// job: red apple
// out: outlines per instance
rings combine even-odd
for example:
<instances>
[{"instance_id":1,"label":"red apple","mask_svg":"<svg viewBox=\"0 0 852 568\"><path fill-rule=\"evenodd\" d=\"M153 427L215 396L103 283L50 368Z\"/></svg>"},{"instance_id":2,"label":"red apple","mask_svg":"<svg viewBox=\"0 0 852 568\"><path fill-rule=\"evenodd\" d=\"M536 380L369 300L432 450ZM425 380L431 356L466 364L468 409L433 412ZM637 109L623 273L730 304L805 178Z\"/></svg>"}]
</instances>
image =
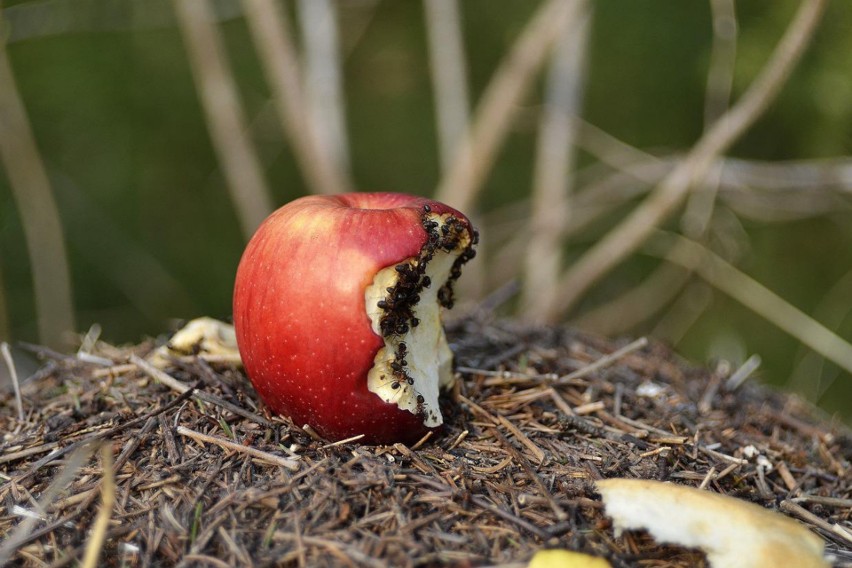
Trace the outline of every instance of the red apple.
<instances>
[{"instance_id":1,"label":"red apple","mask_svg":"<svg viewBox=\"0 0 852 568\"><path fill-rule=\"evenodd\" d=\"M452 356L441 323L441 310L453 306L453 286L463 264L473 257L478 235L465 215L443 204L423 198L393 193L355 193L346 195L302 197L282 207L265 220L247 246L237 272L234 295L234 321L238 344L247 374L262 399L272 411L289 416L297 425L309 425L326 438L337 440L363 434L362 442L377 444L415 441L444 422L438 404L439 390L452 385Z\"/></svg>"}]
</instances>

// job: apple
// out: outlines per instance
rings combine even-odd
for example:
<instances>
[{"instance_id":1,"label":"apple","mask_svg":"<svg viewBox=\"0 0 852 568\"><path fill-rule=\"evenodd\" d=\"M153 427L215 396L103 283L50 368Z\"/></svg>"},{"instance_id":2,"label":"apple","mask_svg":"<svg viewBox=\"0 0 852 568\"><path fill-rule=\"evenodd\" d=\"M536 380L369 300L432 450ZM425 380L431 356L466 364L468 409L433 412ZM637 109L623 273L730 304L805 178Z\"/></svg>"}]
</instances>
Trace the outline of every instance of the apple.
<instances>
[{"instance_id":1,"label":"apple","mask_svg":"<svg viewBox=\"0 0 852 568\"><path fill-rule=\"evenodd\" d=\"M452 356L441 322L442 311L453 306L453 284L460 275L462 265L474 257L478 235L466 216L447 205L424 198L395 193L354 193L334 196L306 196L285 205L266 218L248 244L237 270L234 294L234 322L238 346L248 378L271 411L288 416L299 426L308 425L331 441L362 435L362 444L412 443L443 423L438 392L453 385Z\"/></svg>"}]
</instances>

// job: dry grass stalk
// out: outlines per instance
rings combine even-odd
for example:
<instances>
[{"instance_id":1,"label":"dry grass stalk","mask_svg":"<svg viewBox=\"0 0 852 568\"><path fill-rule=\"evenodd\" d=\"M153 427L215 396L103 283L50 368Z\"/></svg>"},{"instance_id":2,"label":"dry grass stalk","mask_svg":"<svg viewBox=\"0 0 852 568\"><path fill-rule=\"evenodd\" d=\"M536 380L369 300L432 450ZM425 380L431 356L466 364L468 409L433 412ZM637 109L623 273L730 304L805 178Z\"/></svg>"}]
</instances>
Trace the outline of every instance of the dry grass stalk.
<instances>
[{"instance_id":1,"label":"dry grass stalk","mask_svg":"<svg viewBox=\"0 0 852 568\"><path fill-rule=\"evenodd\" d=\"M465 128L469 121L469 102L466 59L463 42L462 24L458 0L424 0L423 4L428 40L430 67L435 100L439 153L442 173L446 173L452 164L465 135Z\"/></svg>"},{"instance_id":2,"label":"dry grass stalk","mask_svg":"<svg viewBox=\"0 0 852 568\"><path fill-rule=\"evenodd\" d=\"M342 193L350 190L350 183L329 153L325 152L305 94L303 76L289 28L289 23L285 10L272 0L243 0L242 4L245 16L268 83L270 87L283 131L287 135L303 176L310 191L324 194Z\"/></svg>"},{"instance_id":3,"label":"dry grass stalk","mask_svg":"<svg viewBox=\"0 0 852 568\"><path fill-rule=\"evenodd\" d=\"M248 134L248 126L244 116L235 81L227 63L225 49L217 28L209 0L173 0L178 23L183 36L214 149L220 164L238 216L243 235L247 240L266 216L272 211L271 199L258 155Z\"/></svg>"},{"instance_id":4,"label":"dry grass stalk","mask_svg":"<svg viewBox=\"0 0 852 568\"><path fill-rule=\"evenodd\" d=\"M560 283L560 302L550 318L557 319L571 308L590 287L644 242L660 222L673 212L696 182L702 180L715 160L762 114L780 90L809 44L826 4L825 0L805 0L767 63L743 95L695 144L684 160L680 161L648 198L631 212L628 217L589 250L566 272Z\"/></svg>"},{"instance_id":5,"label":"dry grass stalk","mask_svg":"<svg viewBox=\"0 0 852 568\"><path fill-rule=\"evenodd\" d=\"M590 33L592 10L586 1L580 0L577 16L565 30L554 51L548 76L544 106L539 121L531 200L531 228L525 257L521 306L523 317L533 321L544 321L555 306L558 280L562 270L562 254L565 229L571 222L571 198L574 182L574 150L578 129L575 117L580 115L586 79L586 54Z\"/></svg>"},{"instance_id":6,"label":"dry grass stalk","mask_svg":"<svg viewBox=\"0 0 852 568\"><path fill-rule=\"evenodd\" d=\"M562 0L547 0L538 10L528 23L495 73L477 105L473 120L453 162L452 166L444 175L436 191L436 199L449 204L463 211L471 209L501 146L506 137L514 115L513 111L530 87L537 71L566 27L576 16L579 3Z\"/></svg>"},{"instance_id":7,"label":"dry grass stalk","mask_svg":"<svg viewBox=\"0 0 852 568\"><path fill-rule=\"evenodd\" d=\"M734 0L710 0L713 37L705 94L704 115L704 128L705 132L728 110L733 84L737 50L738 27ZM701 191L691 192L681 219L681 226L684 233L691 238L698 239L705 235L712 219L722 171L721 165L714 165L709 170L702 185Z\"/></svg>"},{"instance_id":8,"label":"dry grass stalk","mask_svg":"<svg viewBox=\"0 0 852 568\"><path fill-rule=\"evenodd\" d=\"M852 346L841 337L783 299L709 250L694 241L676 235L657 233L647 250L674 263L694 271L710 284L733 298L823 356L837 364L848 372L852 373Z\"/></svg>"},{"instance_id":9,"label":"dry grass stalk","mask_svg":"<svg viewBox=\"0 0 852 568\"><path fill-rule=\"evenodd\" d=\"M46 495L58 474L68 496L52 499L8 550L17 562L52 563L60 553L69 563L83 556L99 509L96 499L105 471L95 462L68 474L68 453L102 439L121 449L114 467L116 502L100 556L132 566L202 563L236 566L282 563L316 566L391 566L524 563L541 547L562 546L622 562L700 566L701 555L630 534L614 538L591 482L601 478L622 477L669 480L769 506L792 499L817 518L803 521L823 538L839 563L852 560L846 541L834 527L852 529L845 504L852 498L852 485L844 471L852 461L852 437L843 427L818 420L807 406L748 381L732 392L722 385L708 396L709 373L683 364L663 346L651 343L624 354L625 346L565 329L496 322L484 313L481 319L460 319L448 330L461 370L458 397L444 402L446 428L416 447L373 447L316 440L284 419L270 418L265 425L228 409L234 407L259 416L255 396L241 371L230 364L211 365L200 359L176 361L166 374L192 389L182 394L154 380L140 366L118 365L132 356L143 358L154 348L149 344L119 349L98 342L91 355L113 360L114 373L104 376L99 365L63 356L22 387L28 410L25 424L19 424L12 393L0 394L0 449L0 533L12 534L23 521L17 510ZM298 452L300 467L296 472L276 463L287 450ZM579 376L576 372L622 351L622 356ZM226 405L193 401L201 393ZM570 381L554 383L553 377L573 376Z\"/></svg>"},{"instance_id":10,"label":"dry grass stalk","mask_svg":"<svg viewBox=\"0 0 852 568\"><path fill-rule=\"evenodd\" d=\"M96 568L102 550L116 497L116 493L113 469L112 449L109 443L104 443L101 448L101 470L103 474L103 480L101 487L102 503L96 518L81 566L85 568Z\"/></svg>"},{"instance_id":11,"label":"dry grass stalk","mask_svg":"<svg viewBox=\"0 0 852 568\"><path fill-rule=\"evenodd\" d=\"M58 207L52 193L50 182L20 95L6 48L6 33L0 33L0 161L8 178L13 198L19 211L32 272L38 334L41 342L52 347L65 346L64 334L76 330L70 271ZM0 26L5 28L3 14L0 8Z\"/></svg>"},{"instance_id":12,"label":"dry grass stalk","mask_svg":"<svg viewBox=\"0 0 852 568\"><path fill-rule=\"evenodd\" d=\"M4 281L2 267L0 267L0 338L10 338L10 326Z\"/></svg>"},{"instance_id":13,"label":"dry grass stalk","mask_svg":"<svg viewBox=\"0 0 852 568\"><path fill-rule=\"evenodd\" d=\"M334 0L299 0L298 5L298 13L304 44L303 54L305 75L304 82L309 102L310 120L315 125L323 154L328 155L338 170L345 173L349 171L349 155L345 111L345 99L342 81L342 59L339 46L338 21L338 3Z\"/></svg>"},{"instance_id":14,"label":"dry grass stalk","mask_svg":"<svg viewBox=\"0 0 852 568\"><path fill-rule=\"evenodd\" d=\"M210 436L199 432L194 431L182 426L178 426L175 431L181 435L189 437L199 442L215 444L232 451L244 453L253 457L294 471L299 469L299 464L298 460L285 458L247 446L235 443L219 437Z\"/></svg>"},{"instance_id":15,"label":"dry grass stalk","mask_svg":"<svg viewBox=\"0 0 852 568\"><path fill-rule=\"evenodd\" d=\"M15 395L15 403L19 421L23 422L25 419L23 404L21 396L20 385L15 364L10 351L8 343L4 342L0 342L0 353L8 370Z\"/></svg>"}]
</instances>

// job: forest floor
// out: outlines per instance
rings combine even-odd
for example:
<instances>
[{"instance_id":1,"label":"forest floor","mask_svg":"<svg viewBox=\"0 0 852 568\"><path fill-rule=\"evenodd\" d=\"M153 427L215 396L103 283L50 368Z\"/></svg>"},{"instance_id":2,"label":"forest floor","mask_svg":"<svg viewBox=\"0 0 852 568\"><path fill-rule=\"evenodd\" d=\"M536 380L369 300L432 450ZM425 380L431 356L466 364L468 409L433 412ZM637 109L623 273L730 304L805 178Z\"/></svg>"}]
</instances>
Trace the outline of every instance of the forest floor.
<instances>
[{"instance_id":1,"label":"forest floor","mask_svg":"<svg viewBox=\"0 0 852 568\"><path fill-rule=\"evenodd\" d=\"M14 393L0 394L0 565L57 566L75 565L97 545L103 566L524 566L537 550L563 547L604 557L615 566L704 566L702 552L657 543L644 532L629 531L616 537L594 484L597 479L621 477L670 481L740 498L793 517L823 538L836 566L852 566L852 544L836 526L852 531L852 436L842 423L828 419L794 396L769 390L752 377L741 382L734 369L707 370L685 363L661 343L605 340L564 328L523 325L482 315L455 321L448 330L460 380L443 403L445 429L411 447L328 443L264 410L240 368L192 356L173 361L167 380L140 361L156 346L154 341L122 348L99 342L86 358L37 349L45 365L22 384L24 421L19 420ZM102 499L113 500L108 516L102 511Z\"/></svg>"}]
</instances>

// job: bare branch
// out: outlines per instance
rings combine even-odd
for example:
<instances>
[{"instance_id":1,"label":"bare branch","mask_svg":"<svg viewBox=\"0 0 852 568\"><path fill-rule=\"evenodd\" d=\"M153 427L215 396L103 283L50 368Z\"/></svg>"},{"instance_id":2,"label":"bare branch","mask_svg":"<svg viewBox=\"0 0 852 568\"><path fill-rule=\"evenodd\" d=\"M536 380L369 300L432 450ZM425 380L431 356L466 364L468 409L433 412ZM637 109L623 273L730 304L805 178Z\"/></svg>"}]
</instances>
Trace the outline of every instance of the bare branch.
<instances>
[{"instance_id":1,"label":"bare branch","mask_svg":"<svg viewBox=\"0 0 852 568\"><path fill-rule=\"evenodd\" d=\"M742 272L708 249L696 242L674 234L657 232L649 241L644 251L694 271L710 284L731 297L847 371L852 374L852 346L838 335L795 307L761 284Z\"/></svg>"},{"instance_id":2,"label":"bare branch","mask_svg":"<svg viewBox=\"0 0 852 568\"><path fill-rule=\"evenodd\" d=\"M825 359L812 351L807 351L796 364L791 371L788 384L793 390L803 394L811 401L818 402L826 393L836 378L837 369L830 373L824 369ZM852 291L852 270L849 270L834 283L821 299L812 312L817 319L831 329L839 329L852 314L852 303L850 303L850 291Z\"/></svg>"},{"instance_id":3,"label":"bare branch","mask_svg":"<svg viewBox=\"0 0 852 568\"><path fill-rule=\"evenodd\" d=\"M241 453L266 462L294 471L299 469L299 461L295 459L287 458L266 452L253 447L231 441L220 437L208 435L201 432L195 431L183 426L177 426L176 431L180 435L192 438L198 442L218 445L230 451Z\"/></svg>"},{"instance_id":4,"label":"bare branch","mask_svg":"<svg viewBox=\"0 0 852 568\"><path fill-rule=\"evenodd\" d=\"M524 285L521 298L521 314L532 321L543 321L553 309L562 263L563 236L571 220L571 197L573 182L574 147L577 135L577 125L573 117L580 115L585 79L585 56L589 35L591 11L586 0L572 0L580 6L578 15L565 30L554 53L549 74L544 108L541 114L533 179L531 231L524 263Z\"/></svg>"},{"instance_id":5,"label":"bare branch","mask_svg":"<svg viewBox=\"0 0 852 568\"><path fill-rule=\"evenodd\" d=\"M15 395L15 400L18 418L19 422L23 423L25 419L25 415L22 398L19 379L18 378L16 366L10 351L9 344L4 341L0 343L0 355L3 359L8 371L12 384Z\"/></svg>"},{"instance_id":6,"label":"bare branch","mask_svg":"<svg viewBox=\"0 0 852 568\"><path fill-rule=\"evenodd\" d=\"M178 23L187 49L192 71L202 104L212 143L223 172L245 238L249 239L257 227L272 210L271 198L256 151L250 138L235 82L226 60L225 50L213 18L208 0L173 0Z\"/></svg>"},{"instance_id":7,"label":"bare branch","mask_svg":"<svg viewBox=\"0 0 852 568\"><path fill-rule=\"evenodd\" d=\"M610 332L620 333L651 316L676 297L689 280L691 274L669 264L663 264L655 269L642 283L591 313L584 315L580 324L596 324L598 330L602 327ZM705 132L728 109L733 80L736 49L737 26L734 0L711 0L713 39L705 98ZM681 221L681 226L684 233L694 239L702 239L706 234L713 216L722 169L721 163L717 162L710 169L700 191L691 191ZM586 130L600 138L602 133L586 124ZM621 150L624 144L619 141L618 145Z\"/></svg>"},{"instance_id":8,"label":"bare branch","mask_svg":"<svg viewBox=\"0 0 852 568\"><path fill-rule=\"evenodd\" d=\"M429 42L430 62L438 125L438 135L442 172L446 173L450 168L462 142L469 119L469 98L467 84L467 72L458 0L423 0Z\"/></svg>"},{"instance_id":9,"label":"bare branch","mask_svg":"<svg viewBox=\"0 0 852 568\"><path fill-rule=\"evenodd\" d=\"M64 235L58 208L53 195L47 172L39 152L14 75L6 49L4 34L0 33L0 161L5 169L20 216L32 269L38 333L40 342L52 347L64 345L63 334L76 329L71 280ZM0 28L4 22L0 12Z\"/></svg>"},{"instance_id":10,"label":"bare branch","mask_svg":"<svg viewBox=\"0 0 852 568\"><path fill-rule=\"evenodd\" d=\"M711 0L713 38L705 97L704 127L705 132L728 110L733 83L737 49L737 24L734 0ZM699 238L705 234L711 220L719 187L721 168L715 163L709 170L703 183L703 190L699 192L692 192L687 201L686 207L681 219L682 231L692 238Z\"/></svg>"},{"instance_id":11,"label":"bare branch","mask_svg":"<svg viewBox=\"0 0 852 568\"><path fill-rule=\"evenodd\" d=\"M671 214L697 180L702 179L718 156L723 152L752 124L771 102L789 76L808 44L826 4L826 0L804 0L793 20L767 64L737 103L706 132L687 155L662 182L652 195L636 208L627 218L587 252L565 275L560 283L560 301L555 316L566 313L592 285L641 245L659 223Z\"/></svg>"},{"instance_id":12,"label":"bare branch","mask_svg":"<svg viewBox=\"0 0 852 568\"><path fill-rule=\"evenodd\" d=\"M0 262L0 341L7 340L11 338L11 330L8 312L8 308L6 299L3 275L2 266L2 262Z\"/></svg>"},{"instance_id":13,"label":"bare branch","mask_svg":"<svg viewBox=\"0 0 852 568\"><path fill-rule=\"evenodd\" d=\"M605 335L615 336L635 327L662 309L678 295L690 279L690 274L681 268L664 263L636 286L620 294L611 301L583 314L573 322L577 327Z\"/></svg>"},{"instance_id":14,"label":"bare branch","mask_svg":"<svg viewBox=\"0 0 852 568\"><path fill-rule=\"evenodd\" d=\"M553 46L569 23L576 15L578 3L561 0L547 0L528 23L520 36L493 76L479 103L473 120L451 168L444 176L436 192L437 199L464 211L469 209L493 164L498 151L506 137L513 118L515 109L531 85L535 75Z\"/></svg>"},{"instance_id":15,"label":"bare branch","mask_svg":"<svg viewBox=\"0 0 852 568\"><path fill-rule=\"evenodd\" d=\"M336 0L299 0L298 4L301 27L304 39L305 82L312 122L316 125L322 152L327 155L341 172L349 172L349 157L345 113L345 108L338 34L337 5Z\"/></svg>"},{"instance_id":16,"label":"bare branch","mask_svg":"<svg viewBox=\"0 0 852 568\"><path fill-rule=\"evenodd\" d=\"M300 67L293 41L290 35L289 24L286 13L275 0L242 0L243 8L255 46L271 90L283 131L287 135L302 173L310 190L315 193L333 194L349 191L350 184L328 153L323 151L317 126L314 121L305 94Z\"/></svg>"}]
</instances>

